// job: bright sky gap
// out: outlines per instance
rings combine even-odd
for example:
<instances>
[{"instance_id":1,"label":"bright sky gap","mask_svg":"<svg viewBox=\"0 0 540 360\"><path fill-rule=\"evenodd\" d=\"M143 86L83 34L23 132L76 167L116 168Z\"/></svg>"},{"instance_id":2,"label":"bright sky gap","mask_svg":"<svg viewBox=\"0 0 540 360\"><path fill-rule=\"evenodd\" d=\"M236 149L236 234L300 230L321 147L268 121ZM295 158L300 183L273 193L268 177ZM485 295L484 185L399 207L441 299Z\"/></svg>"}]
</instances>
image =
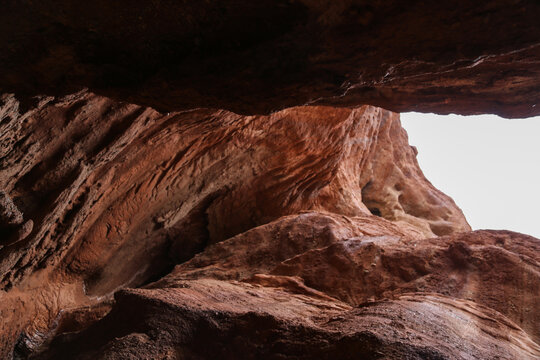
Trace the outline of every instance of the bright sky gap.
<instances>
[{"instance_id":1,"label":"bright sky gap","mask_svg":"<svg viewBox=\"0 0 540 360\"><path fill-rule=\"evenodd\" d=\"M540 238L540 117L521 119L504 119L494 115L480 115L470 116L411 113L402 113L401 117L403 126L408 132L410 144L417 147L419 164L425 175L436 187L451 197L462 210L473 229L505 229L527 234Z\"/></svg>"}]
</instances>

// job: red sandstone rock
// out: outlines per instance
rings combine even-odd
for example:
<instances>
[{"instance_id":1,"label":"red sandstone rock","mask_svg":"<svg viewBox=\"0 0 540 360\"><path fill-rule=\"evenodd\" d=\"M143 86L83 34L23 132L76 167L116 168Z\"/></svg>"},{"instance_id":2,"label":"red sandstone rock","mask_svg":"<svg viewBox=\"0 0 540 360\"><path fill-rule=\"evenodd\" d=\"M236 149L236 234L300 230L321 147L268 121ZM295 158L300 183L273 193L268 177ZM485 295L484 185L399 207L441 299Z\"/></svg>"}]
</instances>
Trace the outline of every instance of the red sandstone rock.
<instances>
[{"instance_id":1,"label":"red sandstone rock","mask_svg":"<svg viewBox=\"0 0 540 360\"><path fill-rule=\"evenodd\" d=\"M296 295L277 288L211 280L193 280L180 283L178 288L122 291L116 294L116 305L106 318L82 333L66 335L55 340L47 352L35 357L45 359L68 358L99 359L208 359L213 358L236 359L270 359L283 358L306 359L489 359L535 359L540 353L540 347L512 322L497 312L469 301L454 299L438 295L407 295L395 300L378 301L354 309L344 303L305 295Z\"/></svg>"},{"instance_id":2,"label":"red sandstone rock","mask_svg":"<svg viewBox=\"0 0 540 360\"><path fill-rule=\"evenodd\" d=\"M288 109L268 116L242 116L220 110L203 109L167 114L83 92L60 99L46 98L36 107L21 114L15 97L3 97L0 188L4 189L2 220L11 227L32 218L35 225L25 237L0 249L2 284L0 355L41 358L184 358L235 357L348 358L362 356L369 358L534 358L539 356L540 277L537 239L509 232L466 232L471 230L457 206L424 178L396 114L369 106L357 108L304 107ZM116 291L123 288L142 286L157 279L143 290Z\"/></svg>"},{"instance_id":3,"label":"red sandstone rock","mask_svg":"<svg viewBox=\"0 0 540 360\"><path fill-rule=\"evenodd\" d=\"M4 298L5 344L13 343L18 332L24 329L23 342L34 348L54 325L59 312L69 308L92 306L122 287L138 286L156 278L208 246L285 215L311 210L327 212L320 222L334 228L340 238L366 234L395 234L412 238L432 236L441 229L433 224L444 224L444 233L470 230L461 212L449 198L433 188L420 172L397 115L377 108L366 106L355 109L320 107L293 108L267 116L242 116L224 111L206 109L163 114L151 109L117 102L84 91L61 99L44 98L37 107L21 114L15 97L4 97L2 132L3 152L0 185L19 205L25 216L34 220L34 228L24 240L6 244L0 254L1 284L8 291ZM398 195L400 187L405 195L386 207L378 203L377 213L390 220L372 216L363 202L363 197L373 200L390 193ZM298 231L298 246L305 246L305 232L314 232L316 224L308 221ZM392 157L398 147L404 158L396 163ZM422 198L430 199L428 207L415 201Z\"/></svg>"},{"instance_id":4,"label":"red sandstone rock","mask_svg":"<svg viewBox=\"0 0 540 360\"><path fill-rule=\"evenodd\" d=\"M396 114L369 106L357 108L304 107L288 109L268 116L242 116L220 110L203 109L163 114L148 108L117 102L85 91L60 99L44 98L38 106L22 113L15 97L3 97L0 187L6 191L2 218L33 219L35 225L27 237L0 249L0 266L2 281L0 355L41 358L199 358L220 357L273 358L280 356L295 358L491 358L535 358L539 353L539 240L510 232L466 232L471 230L457 206L424 178ZM116 291L123 288L142 286L154 281L143 290Z\"/></svg>"},{"instance_id":5,"label":"red sandstone rock","mask_svg":"<svg viewBox=\"0 0 540 360\"><path fill-rule=\"evenodd\" d=\"M432 111L448 113L497 113L509 117L522 117L540 114L538 79L540 75L540 4L534 0L471 1L467 0L433 1L289 0L153 1L135 0L54 1L4 0L0 14L0 93L10 92L23 97L27 107L33 95L65 95L86 88L103 95L165 111L183 110L204 107L221 108L244 114L267 113L289 107L309 104L351 106L370 104L398 111Z\"/></svg>"},{"instance_id":6,"label":"red sandstone rock","mask_svg":"<svg viewBox=\"0 0 540 360\"><path fill-rule=\"evenodd\" d=\"M389 109L470 113L490 112L515 117L538 114L540 5L533 1L448 2L282 1L163 2L133 1L52 1L6 0L0 15L0 215L0 359L205 359L209 358L374 359L540 359L540 240L506 231L472 231L458 207L424 178L397 114L367 104Z\"/></svg>"},{"instance_id":7,"label":"red sandstone rock","mask_svg":"<svg viewBox=\"0 0 540 360\"><path fill-rule=\"evenodd\" d=\"M449 198L432 187L422 176L396 115L376 108L364 107L352 110L315 107L294 108L268 116L244 117L223 111L205 110L165 114L133 105L119 103L88 93L81 93L56 101L50 100L24 114L17 114L15 99L5 100L9 113L3 134L5 141L14 145L3 159L4 166L0 173L0 185L20 202L25 214L35 220L34 231L24 242L8 249L13 254L1 262L2 283L7 287L40 265L53 266L65 255L65 271L94 277L87 289L106 287L96 292L108 292L123 283L137 281L130 278L141 269L141 260L151 268L154 254L161 258L170 245L179 252L173 256L173 261L185 259L203 248L206 243L214 243L284 215L304 210L324 210L351 216L370 214L361 199L404 193L395 203L387 202L388 209L378 205L377 212L397 223L409 223L427 236L440 232L437 226L445 228L443 233L470 229L460 211ZM397 162L383 155L395 152L395 148L402 149L403 161ZM140 253L144 249L145 260L126 257L126 253ZM117 284L100 283L100 278L112 277ZM425 205L416 200L427 198Z\"/></svg>"},{"instance_id":8,"label":"red sandstone rock","mask_svg":"<svg viewBox=\"0 0 540 360\"><path fill-rule=\"evenodd\" d=\"M379 218L334 219L326 214L309 213L283 218L210 247L187 262L177 266L173 272L150 287L155 288L170 288L185 280L209 277L224 280L240 280L267 286L288 287L290 279L298 279L290 283L296 291L323 293L357 307L369 301L396 298L406 293L437 293L474 302L502 313L528 332L535 341L540 341L540 278L540 243L537 239L516 233L499 231L481 231L428 239L419 238L406 234Z\"/></svg>"}]
</instances>

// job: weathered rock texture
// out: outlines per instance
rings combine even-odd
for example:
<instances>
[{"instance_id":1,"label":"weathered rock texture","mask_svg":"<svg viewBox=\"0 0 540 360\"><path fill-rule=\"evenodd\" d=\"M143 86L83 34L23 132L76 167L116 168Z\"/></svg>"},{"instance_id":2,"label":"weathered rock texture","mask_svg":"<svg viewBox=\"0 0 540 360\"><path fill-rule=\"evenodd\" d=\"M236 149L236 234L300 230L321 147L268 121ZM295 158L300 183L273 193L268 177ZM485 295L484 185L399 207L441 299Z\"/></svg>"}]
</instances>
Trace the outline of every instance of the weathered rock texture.
<instances>
[{"instance_id":1,"label":"weathered rock texture","mask_svg":"<svg viewBox=\"0 0 540 360\"><path fill-rule=\"evenodd\" d=\"M292 294L280 288L252 286L241 283L209 280L196 280L183 284L182 288L122 291L116 294L117 305L103 321L80 334L61 337L52 346L46 357L92 359L99 358L122 359L128 358L165 359L179 358L202 359L218 358L233 359L285 358L306 359L453 359L488 358L492 355L504 359L534 359L540 349L524 332L498 313L468 301L452 299L438 295L408 295L398 299L370 303L356 309L340 301ZM474 337L474 341L463 339L468 336Z\"/></svg>"},{"instance_id":2,"label":"weathered rock texture","mask_svg":"<svg viewBox=\"0 0 540 360\"><path fill-rule=\"evenodd\" d=\"M206 107L227 109L239 113L264 113L302 104L339 105L373 104L397 111L411 110L467 113L494 112L509 117L522 117L540 113L538 79L540 75L540 3L535 0L470 1L466 0L432 1L301 0L148 1L144 0L90 1L52 0L46 1L4 0L0 14L0 92L25 93L25 107L31 95L74 93L84 87L101 94L167 111Z\"/></svg>"},{"instance_id":3,"label":"weathered rock texture","mask_svg":"<svg viewBox=\"0 0 540 360\"><path fill-rule=\"evenodd\" d=\"M0 265L0 359L21 359L536 359L540 358L540 240L504 230L472 232L458 206L424 179L397 113L382 109L470 113L495 112L510 117L539 114L540 5L537 1L438 2L270 0L252 1L52 1L6 0L0 15Z\"/></svg>"},{"instance_id":4,"label":"weathered rock texture","mask_svg":"<svg viewBox=\"0 0 540 360\"><path fill-rule=\"evenodd\" d=\"M168 113L116 101L84 91L64 98L42 98L38 105L23 113L15 96L2 97L2 227L33 221L33 229L23 237L1 239L0 277L3 289L1 342L3 356L47 358L127 358L294 357L443 358L484 358L496 354L502 358L533 358L539 354L540 288L538 240L507 232L472 232L458 207L423 177L397 114L368 105L357 108L307 107L290 108L267 116L243 116L221 110L202 109ZM143 286L147 289L116 292L121 288ZM463 339L463 330L473 335Z\"/></svg>"}]
</instances>

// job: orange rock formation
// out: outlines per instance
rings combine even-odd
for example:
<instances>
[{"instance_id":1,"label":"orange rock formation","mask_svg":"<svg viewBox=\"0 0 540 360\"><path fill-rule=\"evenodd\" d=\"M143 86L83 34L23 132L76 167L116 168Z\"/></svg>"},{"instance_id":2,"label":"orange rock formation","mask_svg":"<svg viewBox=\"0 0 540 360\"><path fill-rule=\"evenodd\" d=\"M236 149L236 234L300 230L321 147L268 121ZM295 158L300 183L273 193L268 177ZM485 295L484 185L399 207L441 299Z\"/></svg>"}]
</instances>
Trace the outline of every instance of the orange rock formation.
<instances>
[{"instance_id":1,"label":"orange rock formation","mask_svg":"<svg viewBox=\"0 0 540 360\"><path fill-rule=\"evenodd\" d=\"M457 205L424 178L397 113L385 109L468 113L495 112L511 117L538 114L540 5L533 1L433 2L296 1L146 2L6 1L0 20L0 129L0 359L539 359L540 351L540 239L507 231L472 231Z\"/></svg>"}]
</instances>

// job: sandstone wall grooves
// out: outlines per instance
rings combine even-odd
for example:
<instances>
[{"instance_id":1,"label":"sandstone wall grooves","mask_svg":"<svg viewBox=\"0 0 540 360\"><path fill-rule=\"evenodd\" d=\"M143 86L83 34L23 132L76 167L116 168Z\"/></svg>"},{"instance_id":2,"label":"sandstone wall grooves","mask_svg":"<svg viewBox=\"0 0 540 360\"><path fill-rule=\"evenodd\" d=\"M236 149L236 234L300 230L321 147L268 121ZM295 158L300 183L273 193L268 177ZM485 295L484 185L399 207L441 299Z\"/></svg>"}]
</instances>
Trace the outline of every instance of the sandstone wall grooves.
<instances>
[{"instance_id":1,"label":"sandstone wall grooves","mask_svg":"<svg viewBox=\"0 0 540 360\"><path fill-rule=\"evenodd\" d=\"M102 314L114 292L122 287L135 287L160 278L178 264L186 261L209 246L286 215L308 210L328 213L327 217L343 216L340 225L348 236L360 234L383 235L390 231L406 237L419 238L434 236L433 223L444 223L446 232L467 231L469 227L461 212L449 198L432 187L418 168L396 114L369 106L357 108L302 107L289 109L266 116L242 116L222 110L201 109L183 112L161 113L149 108L119 102L84 91L61 98L42 98L37 106L23 113L15 97L7 95L2 98L2 152L0 174L0 187L4 193L2 226L12 226L9 219L32 221L34 227L23 237L3 237L0 246L0 273L4 299L2 340L4 355L17 343L16 353L28 355L49 339L52 331L83 328ZM384 199L389 187L414 193L397 204ZM383 218L372 216L362 197L378 202ZM401 163L388 156L396 148L406 155ZM420 202L417 198L430 198L430 202ZM293 256L299 249L293 249L287 257ZM308 222L306 232L314 232ZM363 224L347 229L358 221ZM415 210L419 205L426 213Z\"/></svg>"},{"instance_id":2,"label":"sandstone wall grooves","mask_svg":"<svg viewBox=\"0 0 540 360\"><path fill-rule=\"evenodd\" d=\"M38 268L61 265L71 273L91 275L96 287L99 278L115 278L118 284L141 281L132 277L124 252L160 255L169 245L183 250L182 258L189 257L209 243L217 242L283 215L309 209L324 210L351 216L370 213L362 203L361 190L368 183L362 194L370 200L380 198L382 216L394 221L408 222L429 237L433 220L445 223L449 232L467 230L468 226L459 210L450 199L429 185L418 168L395 114L367 106L353 110L326 108L296 108L265 116L244 117L223 111L205 110L163 114L147 108L119 103L85 92L58 100L51 100L25 114L11 113L4 136L17 140L7 155L2 158L1 185L15 200L27 218L33 219L35 228L30 238L13 244L4 244L3 252L11 255L2 259L2 285L8 287ZM401 201L406 204L409 191L416 197L407 207L385 199L387 188L402 188ZM405 158L401 163L386 155L395 147L402 147ZM107 276L106 263L113 264L118 274ZM191 217L204 224L197 226L184 222ZM188 238L191 253L178 244ZM138 271L142 270L140 259L134 259ZM193 214L204 214L203 221ZM417 197L426 197L427 201L417 201ZM123 260L114 262L113 254ZM194 234L185 234L187 228Z\"/></svg>"},{"instance_id":3,"label":"sandstone wall grooves","mask_svg":"<svg viewBox=\"0 0 540 360\"><path fill-rule=\"evenodd\" d=\"M296 107L264 116L243 116L222 110L202 109L168 113L120 102L85 91L61 98L42 98L37 106L23 113L15 96L3 96L0 186L4 192L2 227L31 220L35 226L23 239L2 238L0 253L2 288L0 343L4 358L172 358L244 357L348 358L363 355L367 358L484 358L495 354L503 358L535 358L540 354L539 339L540 245L537 239L510 232L472 232L458 207L424 178L396 113L369 106L356 108ZM213 346L200 342L205 338L214 338Z\"/></svg>"}]
</instances>

